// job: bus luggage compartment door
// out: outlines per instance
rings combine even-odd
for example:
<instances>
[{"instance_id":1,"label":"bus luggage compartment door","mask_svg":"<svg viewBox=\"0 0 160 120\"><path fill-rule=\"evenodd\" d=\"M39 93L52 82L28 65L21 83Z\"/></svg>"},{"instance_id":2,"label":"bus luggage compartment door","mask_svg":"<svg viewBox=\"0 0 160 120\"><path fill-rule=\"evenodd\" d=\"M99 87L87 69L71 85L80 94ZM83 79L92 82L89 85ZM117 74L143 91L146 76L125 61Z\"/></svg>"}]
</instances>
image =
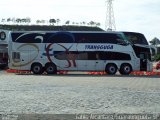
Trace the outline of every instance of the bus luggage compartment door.
<instances>
[{"instance_id":1,"label":"bus luggage compartment door","mask_svg":"<svg viewBox=\"0 0 160 120\"><path fill-rule=\"evenodd\" d=\"M147 71L147 54L145 53L140 53L140 71Z\"/></svg>"}]
</instances>

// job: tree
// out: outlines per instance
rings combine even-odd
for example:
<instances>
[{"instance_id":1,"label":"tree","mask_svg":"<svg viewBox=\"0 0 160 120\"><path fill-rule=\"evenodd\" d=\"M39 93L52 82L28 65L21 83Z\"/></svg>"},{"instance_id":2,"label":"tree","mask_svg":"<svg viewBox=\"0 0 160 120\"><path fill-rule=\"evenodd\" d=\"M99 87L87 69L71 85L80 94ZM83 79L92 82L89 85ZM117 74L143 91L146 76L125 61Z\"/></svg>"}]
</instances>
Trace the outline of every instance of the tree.
<instances>
[{"instance_id":1,"label":"tree","mask_svg":"<svg viewBox=\"0 0 160 120\"><path fill-rule=\"evenodd\" d=\"M70 23L70 21L68 20L64 23L67 25L71 24Z\"/></svg>"},{"instance_id":2,"label":"tree","mask_svg":"<svg viewBox=\"0 0 160 120\"><path fill-rule=\"evenodd\" d=\"M75 25L75 22L72 22L72 25Z\"/></svg>"},{"instance_id":3,"label":"tree","mask_svg":"<svg viewBox=\"0 0 160 120\"><path fill-rule=\"evenodd\" d=\"M49 22L50 24L54 25L56 22L56 20L54 19L50 19Z\"/></svg>"},{"instance_id":4,"label":"tree","mask_svg":"<svg viewBox=\"0 0 160 120\"><path fill-rule=\"evenodd\" d=\"M89 24L90 25L92 26L96 23L94 21L90 21Z\"/></svg>"},{"instance_id":5,"label":"tree","mask_svg":"<svg viewBox=\"0 0 160 120\"><path fill-rule=\"evenodd\" d=\"M7 22L10 22L11 20L11 18L9 18L8 17Z\"/></svg>"},{"instance_id":6,"label":"tree","mask_svg":"<svg viewBox=\"0 0 160 120\"><path fill-rule=\"evenodd\" d=\"M101 25L98 21L98 23L96 23L96 26L99 27Z\"/></svg>"},{"instance_id":7,"label":"tree","mask_svg":"<svg viewBox=\"0 0 160 120\"><path fill-rule=\"evenodd\" d=\"M6 19L2 18L1 22L5 22L5 20Z\"/></svg>"},{"instance_id":8,"label":"tree","mask_svg":"<svg viewBox=\"0 0 160 120\"><path fill-rule=\"evenodd\" d=\"M26 23L26 19L24 18L22 18L21 21L22 23Z\"/></svg>"},{"instance_id":9,"label":"tree","mask_svg":"<svg viewBox=\"0 0 160 120\"><path fill-rule=\"evenodd\" d=\"M160 44L160 40L159 39L155 37L156 38L153 38L150 42L151 45L156 45Z\"/></svg>"},{"instance_id":10,"label":"tree","mask_svg":"<svg viewBox=\"0 0 160 120\"><path fill-rule=\"evenodd\" d=\"M2 18L1 20L2 24L5 24L6 21L5 18Z\"/></svg>"},{"instance_id":11,"label":"tree","mask_svg":"<svg viewBox=\"0 0 160 120\"><path fill-rule=\"evenodd\" d=\"M16 21L17 23L21 23L22 22L20 18L17 18Z\"/></svg>"},{"instance_id":12,"label":"tree","mask_svg":"<svg viewBox=\"0 0 160 120\"><path fill-rule=\"evenodd\" d=\"M28 24L31 22L31 18L27 17L26 19L26 23L28 23Z\"/></svg>"},{"instance_id":13,"label":"tree","mask_svg":"<svg viewBox=\"0 0 160 120\"><path fill-rule=\"evenodd\" d=\"M87 23L83 21L82 24L85 25Z\"/></svg>"},{"instance_id":14,"label":"tree","mask_svg":"<svg viewBox=\"0 0 160 120\"><path fill-rule=\"evenodd\" d=\"M40 20L36 20L37 25L38 24L42 22Z\"/></svg>"},{"instance_id":15,"label":"tree","mask_svg":"<svg viewBox=\"0 0 160 120\"><path fill-rule=\"evenodd\" d=\"M61 19L56 19L57 25L59 24L60 20Z\"/></svg>"}]
</instances>

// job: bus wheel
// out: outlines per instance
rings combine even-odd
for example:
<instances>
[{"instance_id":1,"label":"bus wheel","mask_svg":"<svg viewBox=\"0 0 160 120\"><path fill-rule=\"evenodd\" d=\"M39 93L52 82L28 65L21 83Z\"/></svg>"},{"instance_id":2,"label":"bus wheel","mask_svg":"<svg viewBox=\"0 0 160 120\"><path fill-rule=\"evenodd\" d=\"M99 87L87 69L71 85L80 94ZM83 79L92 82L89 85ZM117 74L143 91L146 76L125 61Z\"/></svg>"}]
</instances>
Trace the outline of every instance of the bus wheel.
<instances>
[{"instance_id":1,"label":"bus wheel","mask_svg":"<svg viewBox=\"0 0 160 120\"><path fill-rule=\"evenodd\" d=\"M121 73L119 74L126 75L127 75L131 73L132 72L132 68L130 64L122 64L119 71Z\"/></svg>"},{"instance_id":2,"label":"bus wheel","mask_svg":"<svg viewBox=\"0 0 160 120\"><path fill-rule=\"evenodd\" d=\"M109 74L110 75L114 75L117 71L117 66L114 64L108 64L106 67L105 72Z\"/></svg>"},{"instance_id":3,"label":"bus wheel","mask_svg":"<svg viewBox=\"0 0 160 120\"><path fill-rule=\"evenodd\" d=\"M43 72L43 68L41 64L39 63L34 63L33 65L32 63L31 70L34 74L42 74Z\"/></svg>"},{"instance_id":4,"label":"bus wheel","mask_svg":"<svg viewBox=\"0 0 160 120\"><path fill-rule=\"evenodd\" d=\"M55 64L49 63L50 64L46 64L45 69L45 70L47 73L48 74L56 74L57 73L57 69Z\"/></svg>"}]
</instances>

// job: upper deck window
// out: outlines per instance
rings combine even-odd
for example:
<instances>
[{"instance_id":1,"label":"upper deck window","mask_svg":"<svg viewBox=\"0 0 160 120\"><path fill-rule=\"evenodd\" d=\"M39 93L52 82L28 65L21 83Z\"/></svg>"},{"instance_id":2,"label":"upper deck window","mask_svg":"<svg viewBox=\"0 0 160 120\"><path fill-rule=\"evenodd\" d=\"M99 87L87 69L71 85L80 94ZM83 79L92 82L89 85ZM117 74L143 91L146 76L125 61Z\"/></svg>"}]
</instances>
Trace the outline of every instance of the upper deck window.
<instances>
[{"instance_id":1,"label":"upper deck window","mask_svg":"<svg viewBox=\"0 0 160 120\"><path fill-rule=\"evenodd\" d=\"M121 42L121 41L118 40L122 40L122 36L120 34L106 33L74 33L75 39L77 43L106 43L117 44Z\"/></svg>"},{"instance_id":2,"label":"upper deck window","mask_svg":"<svg viewBox=\"0 0 160 120\"><path fill-rule=\"evenodd\" d=\"M72 34L73 33L67 32L58 32L54 33L47 33L45 36L46 38L44 42L47 43L71 43L75 42L74 37Z\"/></svg>"},{"instance_id":3,"label":"upper deck window","mask_svg":"<svg viewBox=\"0 0 160 120\"><path fill-rule=\"evenodd\" d=\"M13 42L26 43L58 43L105 43L116 44L123 43L124 40L121 34L115 33L89 33L81 32L77 33L67 32L52 32L54 33L48 32L50 33L43 33L45 34L37 33L11 33Z\"/></svg>"}]
</instances>

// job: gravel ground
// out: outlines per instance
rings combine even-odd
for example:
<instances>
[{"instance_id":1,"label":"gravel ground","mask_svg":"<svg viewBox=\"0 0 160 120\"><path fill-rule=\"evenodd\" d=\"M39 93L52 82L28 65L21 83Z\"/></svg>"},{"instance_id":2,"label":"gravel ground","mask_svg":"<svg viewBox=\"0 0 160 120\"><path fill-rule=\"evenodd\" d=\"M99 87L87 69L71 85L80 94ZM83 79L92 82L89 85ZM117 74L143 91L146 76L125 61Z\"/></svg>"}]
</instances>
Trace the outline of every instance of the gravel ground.
<instances>
[{"instance_id":1,"label":"gravel ground","mask_svg":"<svg viewBox=\"0 0 160 120\"><path fill-rule=\"evenodd\" d=\"M46 75L42 75L38 76L34 75L18 75L7 73L0 71L0 114L19 114L23 113L28 114L32 113L45 114L58 114L93 113L152 113L156 114L160 113L160 80L159 76L149 76L151 77L143 76L122 76L118 75L114 76L110 76L86 75L82 74L60 75L54 75L50 76Z\"/></svg>"}]
</instances>

